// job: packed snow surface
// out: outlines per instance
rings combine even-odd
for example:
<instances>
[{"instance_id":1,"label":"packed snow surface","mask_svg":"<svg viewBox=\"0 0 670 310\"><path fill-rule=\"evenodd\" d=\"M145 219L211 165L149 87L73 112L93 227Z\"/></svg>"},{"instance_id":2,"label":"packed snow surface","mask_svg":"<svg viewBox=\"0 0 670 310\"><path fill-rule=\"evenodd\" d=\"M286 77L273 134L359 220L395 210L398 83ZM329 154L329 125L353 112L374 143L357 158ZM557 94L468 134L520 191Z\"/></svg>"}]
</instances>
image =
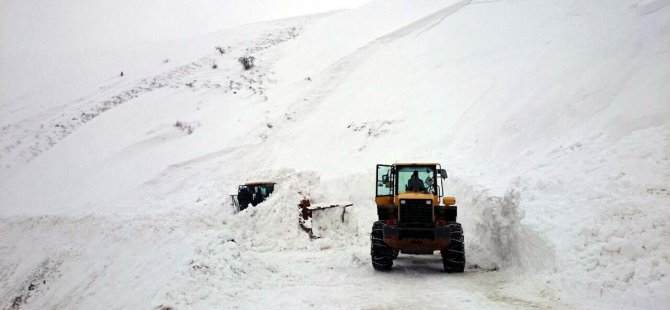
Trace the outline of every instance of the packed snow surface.
<instances>
[{"instance_id":1,"label":"packed snow surface","mask_svg":"<svg viewBox=\"0 0 670 310\"><path fill-rule=\"evenodd\" d=\"M222 2L199 0L192 8L171 0L146 22L141 11L155 11L154 2L128 10L95 1L61 6L9 0L0 4L2 41L17 43L2 48L0 71L0 309L86 309L333 308L337 309L438 308L617 308L664 309L670 301L670 0L508 1L402 0L331 4L322 1L279 11L273 1L255 1L234 9ZM444 274L439 256L400 255L390 273L374 272L369 260L369 232L377 214L374 202L376 163L439 162L449 171L445 193L456 197L465 238L467 264L465 274ZM277 181L276 191L264 203L235 214L229 198L244 181ZM314 204L354 204L345 211L333 208L314 215L314 240L298 227L298 202L306 197ZM253 55L256 66L244 71L238 58ZM118 15L128 16L127 24L108 24ZM65 24L47 12L60 9ZM175 23L161 28L161 18ZM201 15L199 22L185 16Z\"/></svg>"}]
</instances>

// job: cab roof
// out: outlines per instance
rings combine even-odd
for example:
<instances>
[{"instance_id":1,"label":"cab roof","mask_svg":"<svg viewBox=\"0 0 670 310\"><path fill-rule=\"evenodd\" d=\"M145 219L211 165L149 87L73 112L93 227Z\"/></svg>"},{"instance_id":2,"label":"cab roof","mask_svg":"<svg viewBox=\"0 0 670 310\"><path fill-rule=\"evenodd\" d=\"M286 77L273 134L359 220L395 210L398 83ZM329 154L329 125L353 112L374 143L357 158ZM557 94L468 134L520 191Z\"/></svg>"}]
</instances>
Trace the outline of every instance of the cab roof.
<instances>
[{"instance_id":1,"label":"cab roof","mask_svg":"<svg viewBox=\"0 0 670 310\"><path fill-rule=\"evenodd\" d=\"M397 166L434 166L441 165L438 163L395 163L392 165Z\"/></svg>"},{"instance_id":2,"label":"cab roof","mask_svg":"<svg viewBox=\"0 0 670 310\"><path fill-rule=\"evenodd\" d=\"M242 185L246 186L250 186L267 185L273 185L277 183L273 182L269 182L262 181L258 182L249 182Z\"/></svg>"}]
</instances>

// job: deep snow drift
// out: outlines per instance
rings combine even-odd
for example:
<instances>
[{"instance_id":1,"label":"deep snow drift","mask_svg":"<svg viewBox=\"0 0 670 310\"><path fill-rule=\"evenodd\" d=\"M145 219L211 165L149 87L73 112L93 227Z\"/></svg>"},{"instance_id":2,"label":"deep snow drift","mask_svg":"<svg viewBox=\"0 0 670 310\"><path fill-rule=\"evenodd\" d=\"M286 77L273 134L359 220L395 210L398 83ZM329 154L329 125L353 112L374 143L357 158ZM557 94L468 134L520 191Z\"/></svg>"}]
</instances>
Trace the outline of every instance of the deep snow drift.
<instances>
[{"instance_id":1,"label":"deep snow drift","mask_svg":"<svg viewBox=\"0 0 670 310\"><path fill-rule=\"evenodd\" d=\"M646 0L540 3L529 1L425 1L372 1L359 8L251 24L218 32L184 38L158 42L138 41L128 49L64 52L59 73L33 79L20 49L3 50L0 81L22 76L0 92L0 305L3 309L80 308L257 308L261 307L392 308L422 304L428 307L487 308L663 308L670 304L670 235L670 95L666 90L670 82L670 1ZM456 196L465 233L468 268L463 275L444 275L438 257L401 255L391 273L375 273L369 263L369 231L376 214L373 197L375 164L396 161L438 161L448 170L447 193ZM228 199L240 183L258 180L276 180L277 191L262 204L234 215ZM346 213L326 212L314 220L319 239L310 239L298 226L298 201L305 196L315 203L353 203ZM256 60L254 69L244 71L237 58L252 55Z\"/></svg>"}]
</instances>

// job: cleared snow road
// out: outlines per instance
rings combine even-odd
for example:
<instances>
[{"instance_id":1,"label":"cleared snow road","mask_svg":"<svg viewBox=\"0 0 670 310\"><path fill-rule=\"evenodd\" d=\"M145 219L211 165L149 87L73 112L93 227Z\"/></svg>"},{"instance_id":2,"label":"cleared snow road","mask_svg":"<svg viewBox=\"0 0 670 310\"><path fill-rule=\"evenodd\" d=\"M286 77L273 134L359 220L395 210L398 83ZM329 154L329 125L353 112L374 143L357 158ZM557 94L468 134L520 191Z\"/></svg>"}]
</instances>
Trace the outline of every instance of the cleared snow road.
<instances>
[{"instance_id":1,"label":"cleared snow road","mask_svg":"<svg viewBox=\"0 0 670 310\"><path fill-rule=\"evenodd\" d=\"M394 264L393 272L375 272L369 263L369 257L360 257L362 264L345 266L333 263L333 256L337 256L338 249L312 253L296 252L259 254L258 258L265 261L283 262L276 271L276 275L257 283L241 280L238 288L233 288L236 297L228 301L245 309L257 306L277 308L292 307L301 307L374 309L413 308L419 307L433 309L442 309L446 307L454 307L458 309L505 308L566 308L549 286L543 289L529 288L523 297L504 291L515 279L505 272L488 272L477 270L468 270L463 274L444 274L439 255L429 256L413 256L401 254ZM365 249L359 249L361 254Z\"/></svg>"}]
</instances>

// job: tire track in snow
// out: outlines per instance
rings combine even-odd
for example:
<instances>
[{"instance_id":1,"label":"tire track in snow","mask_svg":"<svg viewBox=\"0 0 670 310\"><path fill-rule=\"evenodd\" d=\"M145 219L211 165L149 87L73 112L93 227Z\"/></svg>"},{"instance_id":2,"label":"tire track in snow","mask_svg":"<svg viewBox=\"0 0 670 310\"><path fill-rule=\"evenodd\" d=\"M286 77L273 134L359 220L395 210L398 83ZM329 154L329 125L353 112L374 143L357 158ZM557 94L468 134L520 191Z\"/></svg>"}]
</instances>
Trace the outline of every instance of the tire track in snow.
<instances>
[{"instance_id":1,"label":"tire track in snow","mask_svg":"<svg viewBox=\"0 0 670 310\"><path fill-rule=\"evenodd\" d=\"M128 83L113 82L101 87L94 93L56 107L32 117L3 125L0 129L0 141L2 145L0 152L0 167L7 169L19 164L28 162L53 147L80 127L110 110L139 97L155 91L167 88L173 88L194 87L188 78L206 70L211 70L211 65L218 62L221 58L214 56L204 56L185 64L152 76ZM271 28L270 32L261 33L260 36L248 42L243 42L240 48L247 54L256 54L296 38L302 30L302 25L310 19L299 18L295 24L277 29ZM230 80L230 84L226 87L219 83L200 83L203 88L220 88L225 93L235 91L250 90L253 95L261 95L267 100L262 86L264 78L269 81L265 74L249 70L254 73L245 72L240 75L239 80Z\"/></svg>"}]
</instances>

